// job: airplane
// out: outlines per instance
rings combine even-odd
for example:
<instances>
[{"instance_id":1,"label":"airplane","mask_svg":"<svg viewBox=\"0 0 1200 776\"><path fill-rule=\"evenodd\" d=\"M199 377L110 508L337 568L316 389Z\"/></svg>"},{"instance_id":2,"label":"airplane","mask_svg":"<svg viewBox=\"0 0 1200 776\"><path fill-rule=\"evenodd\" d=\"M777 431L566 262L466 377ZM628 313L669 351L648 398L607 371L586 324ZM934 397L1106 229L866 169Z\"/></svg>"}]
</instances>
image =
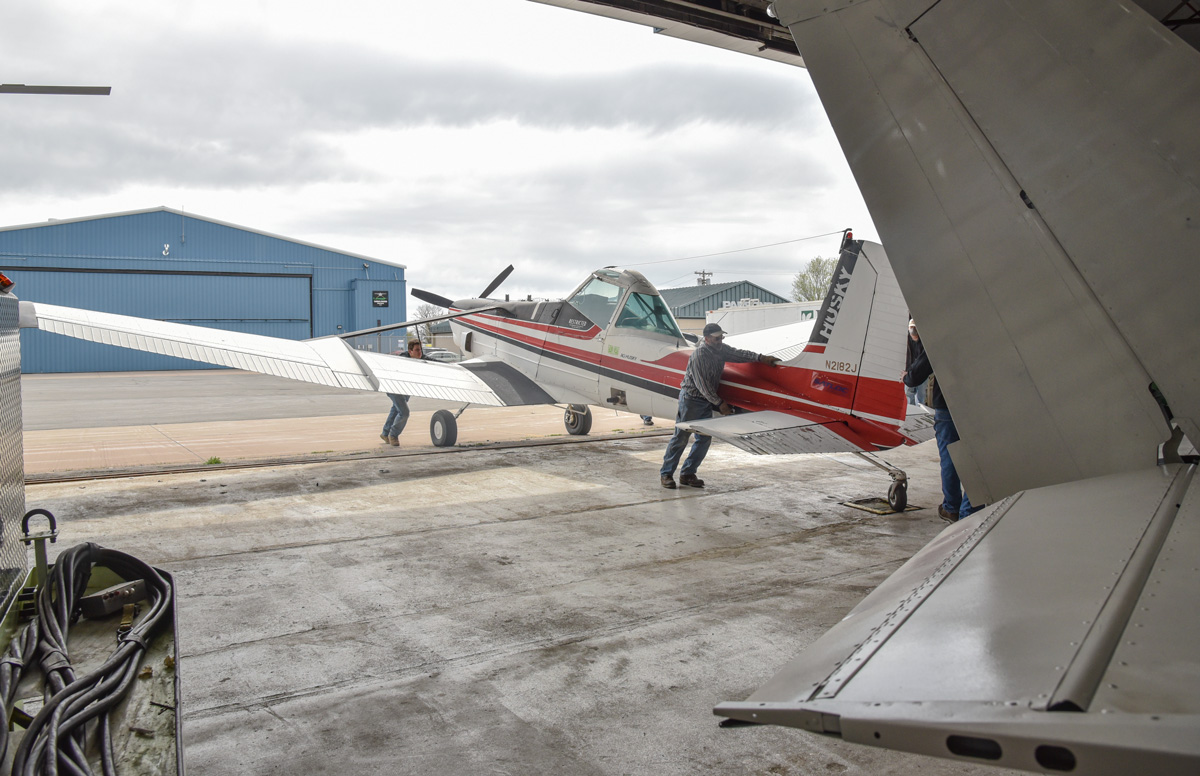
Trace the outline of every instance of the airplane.
<instances>
[{"instance_id":1,"label":"airplane","mask_svg":"<svg viewBox=\"0 0 1200 776\"><path fill-rule=\"evenodd\" d=\"M1200 138L1200 13L1193 4L1161 0L834 0L744 0L735 4L690 0L537 0L544 3L653 26L655 31L806 67L889 255L961 435L948 449L972 502L991 506L949 527L748 699L722 703L713 710L728 723L779 724L872 746L1031 771L1099 774L1200 772L1200 652L1195 647L1200 513L1194 444L1200 443L1200 304Z\"/></svg>"},{"instance_id":2,"label":"airplane","mask_svg":"<svg viewBox=\"0 0 1200 776\"><path fill-rule=\"evenodd\" d=\"M489 284L480 298L455 301L415 288L412 295L450 310L447 314L302 342L21 301L20 325L94 341L321 384L410 395L464 403L457 413L444 409L434 412L429 428L433 444L442 448L456 443L458 418L470 404L499 406L564 404L564 424L571 435L587 435L593 422L589 404L642 415L674 416L682 380L693 346L652 284L636 269L596 269L567 299L556 301L499 301L487 298L512 271L511 265ZM728 364L723 375L722 394L738 414L690 423L685 428L724 440L753 453L853 452L889 473L888 503L894 511L905 511L908 477L873 454L898 446L916 444L932 436L931 414L923 407L908 405L899 377L904 367L908 313L882 246L856 239L847 231L827 296L815 320L726 338L727 344L779 357L780 365ZM456 343L468 359L457 363L439 363L352 349L348 339L435 320L450 320Z\"/></svg>"}]
</instances>

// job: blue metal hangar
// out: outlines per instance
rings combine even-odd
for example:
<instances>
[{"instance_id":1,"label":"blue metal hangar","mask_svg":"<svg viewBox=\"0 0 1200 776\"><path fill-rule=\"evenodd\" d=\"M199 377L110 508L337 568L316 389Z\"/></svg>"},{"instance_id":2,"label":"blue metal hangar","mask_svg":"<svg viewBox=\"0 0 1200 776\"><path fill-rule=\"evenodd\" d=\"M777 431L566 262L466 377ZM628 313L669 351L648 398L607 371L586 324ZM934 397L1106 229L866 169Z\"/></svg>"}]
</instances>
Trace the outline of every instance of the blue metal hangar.
<instances>
[{"instance_id":1,"label":"blue metal hangar","mask_svg":"<svg viewBox=\"0 0 1200 776\"><path fill-rule=\"evenodd\" d=\"M0 228L0 268L16 283L15 294L25 300L293 339L305 339L405 321L406 309L405 267L164 207L151 209ZM72 339L34 330L21 330L23 373L189 369L213 367L187 360ZM397 336L371 336L356 345L363 349L395 350Z\"/></svg>"}]
</instances>

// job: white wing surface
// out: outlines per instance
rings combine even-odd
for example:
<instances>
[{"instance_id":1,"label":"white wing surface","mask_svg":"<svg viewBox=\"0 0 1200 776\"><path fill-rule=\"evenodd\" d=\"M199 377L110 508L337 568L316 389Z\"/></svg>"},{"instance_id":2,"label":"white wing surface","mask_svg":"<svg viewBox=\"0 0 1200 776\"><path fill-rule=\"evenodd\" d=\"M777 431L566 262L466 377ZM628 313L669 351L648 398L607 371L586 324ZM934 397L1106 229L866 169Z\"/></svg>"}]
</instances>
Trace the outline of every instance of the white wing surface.
<instances>
[{"instance_id":1,"label":"white wing surface","mask_svg":"<svg viewBox=\"0 0 1200 776\"><path fill-rule=\"evenodd\" d=\"M1193 549L1200 535L1200 494L1193 465L1176 464L1017 493L947 529L750 698L717 706L718 715L748 722L787 725L875 746L1033 771L1101 774L1200 772L1200 661L1196 647L1199 598Z\"/></svg>"},{"instance_id":2,"label":"white wing surface","mask_svg":"<svg viewBox=\"0 0 1200 776\"><path fill-rule=\"evenodd\" d=\"M177 357L296 380L330 386L402 394L449 401L494 406L525 402L504 402L482 377L461 366L352 350L342 339L334 337L305 341L297 341L58 306L21 301L21 327L38 329L84 340Z\"/></svg>"}]
</instances>

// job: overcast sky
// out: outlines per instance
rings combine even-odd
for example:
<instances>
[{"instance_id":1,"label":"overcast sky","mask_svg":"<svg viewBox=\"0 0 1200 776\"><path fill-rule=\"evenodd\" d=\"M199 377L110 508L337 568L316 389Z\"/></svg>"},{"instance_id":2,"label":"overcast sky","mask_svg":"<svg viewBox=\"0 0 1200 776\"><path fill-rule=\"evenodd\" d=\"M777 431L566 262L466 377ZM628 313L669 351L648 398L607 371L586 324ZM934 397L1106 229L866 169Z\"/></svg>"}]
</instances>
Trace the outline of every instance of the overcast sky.
<instances>
[{"instance_id":1,"label":"overcast sky","mask_svg":"<svg viewBox=\"0 0 1200 776\"><path fill-rule=\"evenodd\" d=\"M857 236L875 238L875 231L807 75L803 69L652 34L651 29L520 0L282 2L274 0L174 0L164 3L42 1L0 4L0 83L112 85L111 97L0 96L0 226L165 206L408 266L409 284L456 298L476 295L509 262L517 269L501 290L515 295L564 296L592 269L607 265L635 266L661 287L695 284L697 270L713 271L713 282L746 279L788 296L791 276L812 256L834 254L837 236L695 260L645 264L770 244L855 227Z\"/></svg>"}]
</instances>

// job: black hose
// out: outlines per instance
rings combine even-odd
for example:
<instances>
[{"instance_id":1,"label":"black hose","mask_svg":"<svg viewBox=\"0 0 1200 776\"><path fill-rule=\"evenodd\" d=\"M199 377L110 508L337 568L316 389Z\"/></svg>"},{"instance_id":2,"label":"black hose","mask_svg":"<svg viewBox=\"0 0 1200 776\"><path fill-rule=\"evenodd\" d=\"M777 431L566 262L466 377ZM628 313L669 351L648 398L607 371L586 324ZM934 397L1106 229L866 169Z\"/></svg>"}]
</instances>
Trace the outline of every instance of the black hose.
<instances>
[{"instance_id":1,"label":"black hose","mask_svg":"<svg viewBox=\"0 0 1200 776\"><path fill-rule=\"evenodd\" d=\"M168 620L174 593L171 584L153 567L127 554L86 542L62 552L38 594L35 619L14 639L0 665L0 698L10 707L23 669L36 660L42 668L49 697L26 731L14 754L11 774L19 776L56 775L93 776L85 754L87 723L99 717L96 731L104 775L115 776L108 713L123 699L133 684L149 639ZM68 656L67 639L70 627L78 618L79 601L83 597L93 567L104 566L126 581L144 580L149 601L145 613L129 632L120 637L118 648L100 667L83 677L76 677ZM7 729L0 732L0 762L8 743Z\"/></svg>"}]
</instances>

